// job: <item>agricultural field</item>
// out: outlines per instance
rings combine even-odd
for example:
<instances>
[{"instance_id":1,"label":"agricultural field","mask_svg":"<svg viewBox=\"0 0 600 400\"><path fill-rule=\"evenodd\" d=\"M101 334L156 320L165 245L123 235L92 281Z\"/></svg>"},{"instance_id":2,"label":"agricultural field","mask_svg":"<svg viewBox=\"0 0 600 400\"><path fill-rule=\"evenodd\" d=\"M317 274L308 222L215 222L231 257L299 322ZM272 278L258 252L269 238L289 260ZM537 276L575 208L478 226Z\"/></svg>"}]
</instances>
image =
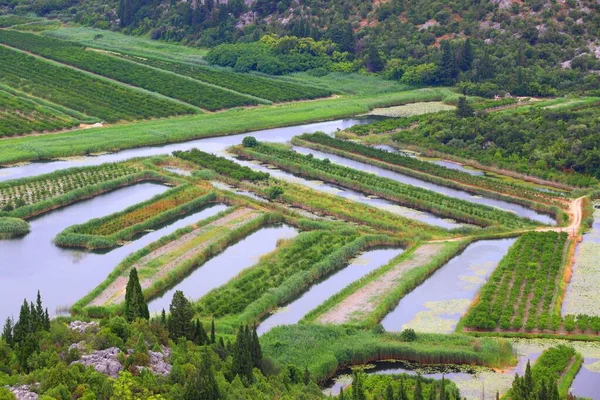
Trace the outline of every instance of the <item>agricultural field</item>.
<instances>
[{"instance_id":1,"label":"agricultural field","mask_svg":"<svg viewBox=\"0 0 600 400\"><path fill-rule=\"evenodd\" d=\"M0 56L3 60L0 66L0 82L29 94L64 106L91 116L97 117L107 122L128 121L153 117L163 117L193 113L197 112L193 108L131 89L90 76L81 72L44 61L33 56L4 47L0 47ZM95 94L91 98L90 93Z\"/></svg>"},{"instance_id":2,"label":"agricultural field","mask_svg":"<svg viewBox=\"0 0 600 400\"><path fill-rule=\"evenodd\" d=\"M564 327L569 332L574 330L569 326L574 316L568 316L563 320L557 307L563 296L562 280L566 254L567 233L543 232L523 234L516 242L491 276L487 284L482 288L477 302L465 318L464 325L469 328L486 330L533 331L543 332L547 330L555 332Z\"/></svg>"},{"instance_id":3,"label":"agricultural field","mask_svg":"<svg viewBox=\"0 0 600 400\"><path fill-rule=\"evenodd\" d=\"M25 98L14 96L7 92L0 90L0 138L4 137L17 136L25 133L36 132L40 133L54 131L71 128L79 125L80 122L71 116L63 114L56 110L50 109Z\"/></svg>"},{"instance_id":4,"label":"agricultural field","mask_svg":"<svg viewBox=\"0 0 600 400\"><path fill-rule=\"evenodd\" d=\"M239 106L259 104L257 100L237 93L228 91L174 74L154 69L100 52L88 50L78 44L32 34L3 30L0 34L0 43L32 53L128 84L167 96L204 109L212 111Z\"/></svg>"},{"instance_id":5,"label":"agricultural field","mask_svg":"<svg viewBox=\"0 0 600 400\"><path fill-rule=\"evenodd\" d=\"M595 172L582 173L576 163L550 160L526 147L520 156L501 134L495 144L485 143L478 124L494 119L530 126L532 116L555 118L558 133L580 138L578 146L559 145L586 154L592 145L594 98L530 100L461 97L459 87L414 88L376 74L309 71L274 77L210 67L201 59L207 51L171 43L87 28L72 28L56 21L0 17L0 24L16 28L0 30L0 72L0 163L0 237L0 253L3 259L1 317L33 315L28 338L39 341L27 356L20 330L23 325L9 317L0 344L0 391L25 384L41 396L86 398L93 388L101 399L128 397L119 390L130 391L142 398L252 398L269 385L269 398L404 399L566 399L578 379L593 383L595 363L583 350L598 344L600 317L593 302L597 234L592 207L597 191ZM478 170L476 175L443 164L488 151L487 146L501 148L498 160L518 159L519 169L489 164L501 179ZM69 396L50 390L48 360L70 360L58 376L96 375L88 381L110 379L111 394L89 383L64 384ZM443 153L443 147L426 145L440 137L424 137L445 121L454 127L470 150ZM117 372L80 366L95 354L122 368ZM553 173L542 176L520 167L544 163ZM190 381L202 381L209 370L215 383L191 388ZM192 392L209 386L223 392L203 397ZM540 341L534 351L523 351L525 341ZM375 145L407 148L407 152L384 151ZM40 289L49 310L34 299ZM112 125L77 130L97 121ZM471 138L461 127L463 123L481 138ZM524 134L510 139L540 143ZM335 379L349 372L352 376L344 385ZM466 104L471 108L465 117L458 112ZM130 382L149 382L143 390ZM276 315L283 318L262 330ZM295 306L307 298L301 313ZM169 391L155 390L168 382ZM428 160L411 156L420 151ZM407 144L413 131L418 139Z\"/></svg>"},{"instance_id":6,"label":"agricultural field","mask_svg":"<svg viewBox=\"0 0 600 400\"><path fill-rule=\"evenodd\" d=\"M302 155L282 147L269 144L261 143L253 147L235 147L235 152L278 166L311 179L320 179L361 191L365 193L382 197L400 204L431 212L435 214L482 226L494 226L503 225L515 227L522 226L532 226L535 222L522 219L511 214L487 206L483 206L452 198L385 178L346 167L334 164L326 160L321 161L308 155Z\"/></svg>"},{"instance_id":7,"label":"agricultural field","mask_svg":"<svg viewBox=\"0 0 600 400\"><path fill-rule=\"evenodd\" d=\"M268 100L274 102L281 102L294 100L311 99L328 96L332 92L325 90L316 88L306 85L293 84L282 80L277 80L259 76L239 73L196 65L181 63L177 63L163 60L134 57L133 61L154 67L166 70L204 82L233 90L240 93L251 95L255 97Z\"/></svg>"}]
</instances>

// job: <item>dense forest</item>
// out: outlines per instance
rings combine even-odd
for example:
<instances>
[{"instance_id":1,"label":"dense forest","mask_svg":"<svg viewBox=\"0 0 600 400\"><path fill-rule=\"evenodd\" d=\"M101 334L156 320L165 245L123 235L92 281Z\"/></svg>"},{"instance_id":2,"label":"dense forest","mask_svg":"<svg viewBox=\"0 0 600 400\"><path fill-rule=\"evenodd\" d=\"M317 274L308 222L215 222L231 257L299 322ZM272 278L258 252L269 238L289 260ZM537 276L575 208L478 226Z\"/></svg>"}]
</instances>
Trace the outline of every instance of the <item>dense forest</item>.
<instances>
[{"instance_id":1,"label":"dense forest","mask_svg":"<svg viewBox=\"0 0 600 400\"><path fill-rule=\"evenodd\" d=\"M596 37L600 26L599 4L588 0L465 1L455 0L449 2L404 0L381 2L364 2L349 0L324 1L256 0L203 1L125 0L111 1L45 0L2 0L0 4L6 11L21 12L32 11L42 15L106 29L120 30L130 34L149 34L151 38L183 42L190 45L206 47L221 45L210 53L208 59L213 63L235 67L239 71L258 70L272 75L308 70L324 75L330 71L363 71L382 74L389 78L412 84L423 85L460 83L465 93L488 96L506 92L524 96L546 96L572 92L596 93L600 87L600 79L587 71L598 69Z\"/></svg>"}]
</instances>

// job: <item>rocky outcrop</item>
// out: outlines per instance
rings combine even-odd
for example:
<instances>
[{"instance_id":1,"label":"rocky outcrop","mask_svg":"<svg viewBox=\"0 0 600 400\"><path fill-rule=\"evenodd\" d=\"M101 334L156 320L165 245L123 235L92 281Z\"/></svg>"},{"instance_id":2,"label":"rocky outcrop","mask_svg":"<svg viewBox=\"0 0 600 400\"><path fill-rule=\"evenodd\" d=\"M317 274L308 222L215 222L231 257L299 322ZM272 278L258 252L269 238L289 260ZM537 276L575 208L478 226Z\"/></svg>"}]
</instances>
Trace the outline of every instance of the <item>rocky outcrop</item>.
<instances>
[{"instance_id":1,"label":"rocky outcrop","mask_svg":"<svg viewBox=\"0 0 600 400\"><path fill-rule=\"evenodd\" d=\"M32 391L31 390L33 385L18 385L9 388L12 393L14 394L17 399L18 400L37 400L38 398L38 394Z\"/></svg>"},{"instance_id":2,"label":"rocky outcrop","mask_svg":"<svg viewBox=\"0 0 600 400\"><path fill-rule=\"evenodd\" d=\"M74 321L69 324L69 328L72 330L76 331L79 333L83 333L89 329L96 329L100 326L98 322L88 322L78 321Z\"/></svg>"},{"instance_id":3,"label":"rocky outcrop","mask_svg":"<svg viewBox=\"0 0 600 400\"><path fill-rule=\"evenodd\" d=\"M76 363L80 363L87 366L92 366L97 371L114 378L118 377L119 372L123 369L122 364L118 361L117 356L120 351L118 347L113 347L103 350L99 350L87 355L83 355L80 360L73 362Z\"/></svg>"},{"instance_id":4,"label":"rocky outcrop","mask_svg":"<svg viewBox=\"0 0 600 400\"><path fill-rule=\"evenodd\" d=\"M149 351L150 360L150 364L149 368L154 374L164 376L169 376L171 369L171 364L168 363L167 360L170 356L170 350L168 347L162 346L162 352Z\"/></svg>"}]
</instances>

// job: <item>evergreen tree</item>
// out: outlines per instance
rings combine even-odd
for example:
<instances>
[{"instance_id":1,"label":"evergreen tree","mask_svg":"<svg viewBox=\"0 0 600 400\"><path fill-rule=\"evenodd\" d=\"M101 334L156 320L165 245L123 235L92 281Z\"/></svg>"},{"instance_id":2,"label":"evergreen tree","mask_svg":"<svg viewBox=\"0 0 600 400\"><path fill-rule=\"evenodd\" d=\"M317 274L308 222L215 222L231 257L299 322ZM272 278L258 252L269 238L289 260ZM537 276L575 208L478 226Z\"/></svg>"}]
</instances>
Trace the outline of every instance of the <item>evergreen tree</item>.
<instances>
[{"instance_id":1,"label":"evergreen tree","mask_svg":"<svg viewBox=\"0 0 600 400\"><path fill-rule=\"evenodd\" d=\"M402 378L401 377L399 387L399 391L398 400L409 400L408 398L408 394L407 394L405 385L404 384L404 379Z\"/></svg>"},{"instance_id":2,"label":"evergreen tree","mask_svg":"<svg viewBox=\"0 0 600 400\"><path fill-rule=\"evenodd\" d=\"M201 321L197 320L196 319L193 323L194 327L194 331L192 341L197 344L202 345L209 344L209 339Z\"/></svg>"},{"instance_id":3,"label":"evergreen tree","mask_svg":"<svg viewBox=\"0 0 600 400\"><path fill-rule=\"evenodd\" d=\"M381 57L377 48L374 44L368 46L366 59L365 60L366 67L368 71L374 73L379 72L383 70L385 66L385 62L381 58Z\"/></svg>"},{"instance_id":4,"label":"evergreen tree","mask_svg":"<svg viewBox=\"0 0 600 400\"><path fill-rule=\"evenodd\" d=\"M252 334L248 333L248 337L250 344L251 359L253 366L260 369L262 361L262 352L259 340L255 326L251 333Z\"/></svg>"},{"instance_id":5,"label":"evergreen tree","mask_svg":"<svg viewBox=\"0 0 600 400\"><path fill-rule=\"evenodd\" d=\"M414 392L413 396L413 400L424 400L423 395L423 391L422 387L421 378L419 375L416 380L416 383Z\"/></svg>"},{"instance_id":6,"label":"evergreen tree","mask_svg":"<svg viewBox=\"0 0 600 400\"><path fill-rule=\"evenodd\" d=\"M192 320L194 313L192 305L184 295L182 291L175 291L170 307L170 313L167 324L168 326L169 335L172 339L176 340L182 337L192 340L194 332L194 326Z\"/></svg>"},{"instance_id":7,"label":"evergreen tree","mask_svg":"<svg viewBox=\"0 0 600 400\"><path fill-rule=\"evenodd\" d=\"M431 385L430 388L428 399L429 400L437 400L436 398L436 394L435 385Z\"/></svg>"},{"instance_id":8,"label":"evergreen tree","mask_svg":"<svg viewBox=\"0 0 600 400\"><path fill-rule=\"evenodd\" d=\"M440 393L439 400L446 400L446 395L445 382L445 378L443 374L440 383Z\"/></svg>"},{"instance_id":9,"label":"evergreen tree","mask_svg":"<svg viewBox=\"0 0 600 400\"><path fill-rule=\"evenodd\" d=\"M386 389L386 400L395 400L393 388L390 381Z\"/></svg>"},{"instance_id":10,"label":"evergreen tree","mask_svg":"<svg viewBox=\"0 0 600 400\"><path fill-rule=\"evenodd\" d=\"M352 388L352 399L355 400L365 400L366 398L365 392L363 386L363 380L362 373L358 372L355 372L353 377Z\"/></svg>"},{"instance_id":11,"label":"evergreen tree","mask_svg":"<svg viewBox=\"0 0 600 400\"><path fill-rule=\"evenodd\" d=\"M303 377L303 382L306 386L307 385L310 383L310 373L307 367L305 367L305 369Z\"/></svg>"},{"instance_id":12,"label":"evergreen tree","mask_svg":"<svg viewBox=\"0 0 600 400\"><path fill-rule=\"evenodd\" d=\"M343 388L340 388L340 393L338 399L339 400L344 400L344 395Z\"/></svg>"},{"instance_id":13,"label":"evergreen tree","mask_svg":"<svg viewBox=\"0 0 600 400\"><path fill-rule=\"evenodd\" d=\"M160 321L161 325L165 326L167 325L167 321L165 309L163 307L161 314Z\"/></svg>"},{"instance_id":14,"label":"evergreen tree","mask_svg":"<svg viewBox=\"0 0 600 400\"><path fill-rule=\"evenodd\" d=\"M446 40L441 42L441 47L442 53L439 65L438 66L438 76L440 84L450 86L454 84L458 73L458 69L456 65L456 61L454 53L451 45L449 41Z\"/></svg>"},{"instance_id":15,"label":"evergreen tree","mask_svg":"<svg viewBox=\"0 0 600 400\"><path fill-rule=\"evenodd\" d=\"M251 344L248 335L247 325L245 328L240 324L233 350L232 371L234 375L239 375L241 379L250 382L252 379L252 372L253 362L250 348Z\"/></svg>"},{"instance_id":16,"label":"evergreen tree","mask_svg":"<svg viewBox=\"0 0 600 400\"><path fill-rule=\"evenodd\" d=\"M25 299L20 310L19 317L18 321L15 323L13 331L13 339L14 343L22 343L31 331L30 316L30 309L28 304Z\"/></svg>"},{"instance_id":17,"label":"evergreen tree","mask_svg":"<svg viewBox=\"0 0 600 400\"><path fill-rule=\"evenodd\" d=\"M2 339L10 346L12 346L14 342L13 341L13 325L11 317L7 317L4 327L3 326Z\"/></svg>"},{"instance_id":18,"label":"evergreen tree","mask_svg":"<svg viewBox=\"0 0 600 400\"><path fill-rule=\"evenodd\" d=\"M466 97L462 96L460 97L459 97L457 106L456 111L456 116L460 118L464 118L471 117L474 115L474 111L472 107L468 104Z\"/></svg>"},{"instance_id":19,"label":"evergreen tree","mask_svg":"<svg viewBox=\"0 0 600 400\"><path fill-rule=\"evenodd\" d=\"M534 391L534 386L535 384L533 380L533 377L529 360L528 361L526 367L525 374L523 378L523 387L525 391L524 395L525 394L528 398Z\"/></svg>"},{"instance_id":20,"label":"evergreen tree","mask_svg":"<svg viewBox=\"0 0 600 400\"><path fill-rule=\"evenodd\" d=\"M215 330L215 322L214 317L211 322L210 342L212 344L214 344L216 339Z\"/></svg>"},{"instance_id":21,"label":"evergreen tree","mask_svg":"<svg viewBox=\"0 0 600 400\"><path fill-rule=\"evenodd\" d=\"M467 71L471 69L474 58L473 50L470 38L468 38L464 41L459 64L460 70Z\"/></svg>"},{"instance_id":22,"label":"evergreen tree","mask_svg":"<svg viewBox=\"0 0 600 400\"><path fill-rule=\"evenodd\" d=\"M46 307L44 314L44 329L48 331L50 330L50 319L48 311L48 310Z\"/></svg>"},{"instance_id":23,"label":"evergreen tree","mask_svg":"<svg viewBox=\"0 0 600 400\"><path fill-rule=\"evenodd\" d=\"M149 312L148 307L143 295L136 268L132 268L130 272L129 279L126 288L124 311L125 316L129 322L139 318L149 319Z\"/></svg>"}]
</instances>

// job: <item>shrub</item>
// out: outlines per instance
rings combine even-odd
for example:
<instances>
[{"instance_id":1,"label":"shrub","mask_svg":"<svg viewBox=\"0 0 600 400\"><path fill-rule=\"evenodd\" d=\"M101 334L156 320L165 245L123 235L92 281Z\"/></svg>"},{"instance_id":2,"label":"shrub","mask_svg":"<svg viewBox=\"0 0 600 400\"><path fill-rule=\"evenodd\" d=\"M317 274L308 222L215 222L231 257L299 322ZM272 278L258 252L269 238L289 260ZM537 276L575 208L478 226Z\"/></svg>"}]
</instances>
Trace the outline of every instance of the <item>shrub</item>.
<instances>
[{"instance_id":1,"label":"shrub","mask_svg":"<svg viewBox=\"0 0 600 400\"><path fill-rule=\"evenodd\" d=\"M258 142L255 137L251 136L247 136L243 138L242 145L245 147L255 147L258 143Z\"/></svg>"},{"instance_id":2,"label":"shrub","mask_svg":"<svg viewBox=\"0 0 600 400\"><path fill-rule=\"evenodd\" d=\"M30 227L28 222L18 218L6 217L0 217L0 239L4 238L8 238L22 236L26 234L30 231Z\"/></svg>"},{"instance_id":3,"label":"shrub","mask_svg":"<svg viewBox=\"0 0 600 400\"><path fill-rule=\"evenodd\" d=\"M411 328L407 328L409 329L404 329L400 335L402 340L406 342L411 342L416 340L417 338L416 332Z\"/></svg>"}]
</instances>

